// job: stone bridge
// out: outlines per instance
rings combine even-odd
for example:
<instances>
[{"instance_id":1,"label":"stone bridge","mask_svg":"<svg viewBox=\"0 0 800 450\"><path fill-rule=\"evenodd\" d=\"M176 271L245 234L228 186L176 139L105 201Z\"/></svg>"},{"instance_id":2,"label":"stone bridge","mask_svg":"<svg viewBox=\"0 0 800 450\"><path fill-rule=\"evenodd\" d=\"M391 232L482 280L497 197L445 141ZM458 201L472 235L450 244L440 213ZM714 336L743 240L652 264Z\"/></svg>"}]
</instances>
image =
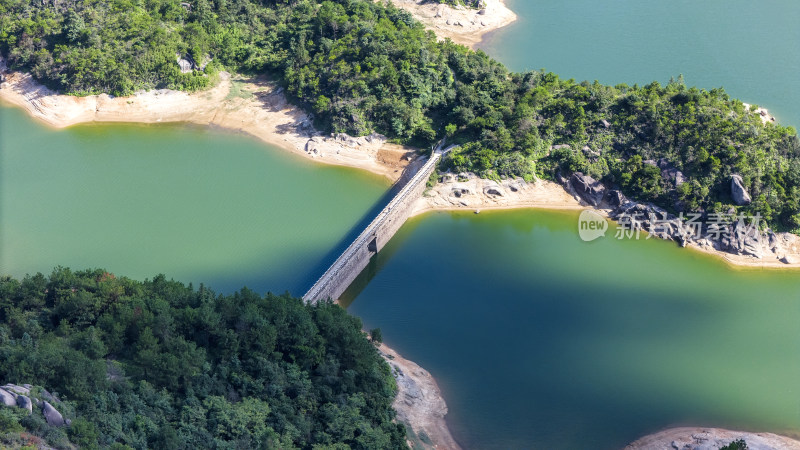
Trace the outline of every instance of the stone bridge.
<instances>
[{"instance_id":1,"label":"stone bridge","mask_svg":"<svg viewBox=\"0 0 800 450\"><path fill-rule=\"evenodd\" d=\"M336 260L302 298L309 303L330 299L337 300L369 262L371 257L383 248L408 218L415 202L422 194L429 178L435 169L438 161L447 150L443 151L441 143L425 163L403 187L398 193Z\"/></svg>"}]
</instances>

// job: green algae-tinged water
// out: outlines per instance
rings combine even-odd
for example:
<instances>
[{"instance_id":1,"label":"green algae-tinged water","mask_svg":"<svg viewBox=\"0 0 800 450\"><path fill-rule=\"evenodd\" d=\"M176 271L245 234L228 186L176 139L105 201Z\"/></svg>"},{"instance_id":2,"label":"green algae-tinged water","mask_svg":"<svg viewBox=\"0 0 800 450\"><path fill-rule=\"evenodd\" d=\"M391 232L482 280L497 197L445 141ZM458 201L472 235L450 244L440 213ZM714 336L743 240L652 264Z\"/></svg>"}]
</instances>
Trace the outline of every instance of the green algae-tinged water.
<instances>
[{"instance_id":1,"label":"green algae-tinged water","mask_svg":"<svg viewBox=\"0 0 800 450\"><path fill-rule=\"evenodd\" d=\"M437 213L413 219L391 241L371 269L373 277L364 288L364 278L349 311L363 319L367 328L380 327L388 344L430 371L439 383L450 410L448 422L456 439L468 449L616 449L643 435L671 426L692 425L800 433L800 273L787 271L733 270L714 258L662 241L620 241L608 236L586 244L577 235L577 212L521 210L506 212Z\"/></svg>"},{"instance_id":2,"label":"green algae-tinged water","mask_svg":"<svg viewBox=\"0 0 800 450\"><path fill-rule=\"evenodd\" d=\"M513 70L548 69L564 77L608 83L646 84L654 80L664 83L682 73L688 85L709 89L722 86L735 98L767 107L785 125L800 127L800 3L796 0L648 0L562 0L506 0L507 5L519 15L518 21L490 36L481 47Z\"/></svg>"},{"instance_id":3,"label":"green algae-tinged water","mask_svg":"<svg viewBox=\"0 0 800 450\"><path fill-rule=\"evenodd\" d=\"M663 242L602 240L582 243L576 235L576 213L522 210L513 212L439 213L416 218L404 226L349 292L351 312L363 318L367 327L381 327L386 342L434 373L450 407L448 421L456 438L467 448L615 449L642 435L675 425L701 425L798 434L800 423L800 273L732 270L717 260ZM385 198L387 183L357 171L312 165L242 136L190 126L86 125L56 132L36 125L19 111L0 107L0 273L48 272L56 263L76 267L100 267L141 279L162 272L181 281L203 282L228 293L245 284L257 290L303 292ZM515 70L546 68L566 77L616 83L642 84L684 74L687 84L708 88L723 86L735 97L768 107L786 125L800 126L800 2L785 0L561 1L507 0L521 20L492 36L483 48Z\"/></svg>"},{"instance_id":4,"label":"green algae-tinged water","mask_svg":"<svg viewBox=\"0 0 800 450\"><path fill-rule=\"evenodd\" d=\"M679 249L669 242L600 240L588 244L577 239L576 214L519 211L498 213L430 215L408 223L351 291L351 312L363 318L367 327L381 327L387 343L434 373L450 407L448 420L455 438L467 448L617 449L643 435L676 425L719 426L740 429L800 434L800 272L734 270L707 256ZM682 73L687 83L708 89L723 86L732 96L768 107L782 124L800 127L800 2L793 0L558 1L506 0L521 20L491 36L481 47L516 71L545 67L567 78L598 80L607 84L663 82Z\"/></svg>"},{"instance_id":5,"label":"green algae-tinged water","mask_svg":"<svg viewBox=\"0 0 800 450\"><path fill-rule=\"evenodd\" d=\"M289 290L299 296L327 266L352 230L388 190L388 182L361 171L313 164L247 137L201 127L181 125L83 125L55 131L33 122L20 110L0 106L0 273L18 276L39 271L48 274L56 264L76 268L99 267L140 280L161 273L182 281L203 282L221 291L231 291L245 285L260 292Z\"/></svg>"}]
</instances>

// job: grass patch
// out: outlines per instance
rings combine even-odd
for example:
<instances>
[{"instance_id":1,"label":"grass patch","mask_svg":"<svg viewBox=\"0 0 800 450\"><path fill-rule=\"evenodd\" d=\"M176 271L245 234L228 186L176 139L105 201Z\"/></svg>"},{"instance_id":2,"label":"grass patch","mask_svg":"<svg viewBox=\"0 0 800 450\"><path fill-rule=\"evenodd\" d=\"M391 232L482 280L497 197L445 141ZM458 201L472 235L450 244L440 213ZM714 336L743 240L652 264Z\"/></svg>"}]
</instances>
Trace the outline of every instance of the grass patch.
<instances>
[{"instance_id":1,"label":"grass patch","mask_svg":"<svg viewBox=\"0 0 800 450\"><path fill-rule=\"evenodd\" d=\"M225 99L228 100L232 100L236 98L248 99L253 97L254 93L251 91L245 88L245 83L241 81L232 80L230 89L228 94Z\"/></svg>"}]
</instances>

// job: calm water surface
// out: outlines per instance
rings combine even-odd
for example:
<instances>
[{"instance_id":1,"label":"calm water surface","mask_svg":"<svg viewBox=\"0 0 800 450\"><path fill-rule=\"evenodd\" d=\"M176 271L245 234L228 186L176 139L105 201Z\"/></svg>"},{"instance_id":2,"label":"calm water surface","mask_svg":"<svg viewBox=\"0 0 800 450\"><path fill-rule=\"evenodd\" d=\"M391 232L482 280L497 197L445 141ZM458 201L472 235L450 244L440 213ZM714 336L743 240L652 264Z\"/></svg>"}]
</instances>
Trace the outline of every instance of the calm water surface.
<instances>
[{"instance_id":1,"label":"calm water surface","mask_svg":"<svg viewBox=\"0 0 800 450\"><path fill-rule=\"evenodd\" d=\"M349 311L363 319L367 328L380 327L388 344L429 370L439 383L450 408L448 420L455 437L466 448L495 449L617 449L641 436L669 426L694 425L800 433L800 277L796 272L732 270L717 260L663 241L618 241L611 236L586 244L577 235L577 213L519 209L511 212L437 213L411 220L348 293Z\"/></svg>"},{"instance_id":2,"label":"calm water surface","mask_svg":"<svg viewBox=\"0 0 800 450\"><path fill-rule=\"evenodd\" d=\"M56 264L80 269L99 267L140 280L161 273L185 282L204 282L217 290L230 292L245 285L260 292L285 292L301 295L335 257L335 250L345 244L355 227L382 200L390 183L362 171L314 164L245 136L201 127L181 125L84 125L54 131L28 119L21 110L0 106L0 273L18 276L39 271L48 274Z\"/></svg>"},{"instance_id":3,"label":"calm water surface","mask_svg":"<svg viewBox=\"0 0 800 450\"><path fill-rule=\"evenodd\" d=\"M587 245L577 238L575 213L518 211L480 214L435 214L416 219L406 226L348 293L349 310L364 319L366 327L380 327L389 344L430 370L439 382L450 407L449 422L455 437L467 448L617 449L640 436L671 426L698 425L799 434L800 420L800 273L734 270L711 258L679 249L669 242L600 240ZM723 85L732 96L768 107L784 124L800 126L800 1L675 1L507 0L521 20L491 37L483 48L515 70L546 68L568 78L596 80L609 84L663 82L683 73L687 84L709 89Z\"/></svg>"},{"instance_id":4,"label":"calm water surface","mask_svg":"<svg viewBox=\"0 0 800 450\"><path fill-rule=\"evenodd\" d=\"M559 1L537 0L506 0L507 5L518 14L520 20L489 37L482 47L515 71L545 68L567 78L608 83L646 84L654 80L664 83L682 73L687 84L709 89L722 86L734 97L769 108L783 124L800 127L800 4L795 0L754 1L750 0L567 0Z\"/></svg>"}]
</instances>

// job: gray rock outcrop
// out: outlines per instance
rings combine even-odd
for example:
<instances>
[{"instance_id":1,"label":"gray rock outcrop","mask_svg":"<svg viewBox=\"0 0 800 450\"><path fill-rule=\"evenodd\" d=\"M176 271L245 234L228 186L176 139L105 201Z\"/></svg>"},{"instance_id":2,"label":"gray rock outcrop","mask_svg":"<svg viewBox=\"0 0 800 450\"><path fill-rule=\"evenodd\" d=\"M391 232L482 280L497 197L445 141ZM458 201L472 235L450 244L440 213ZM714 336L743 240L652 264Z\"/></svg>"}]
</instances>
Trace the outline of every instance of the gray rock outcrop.
<instances>
[{"instance_id":1,"label":"gray rock outcrop","mask_svg":"<svg viewBox=\"0 0 800 450\"><path fill-rule=\"evenodd\" d=\"M745 188L743 184L743 178L739 175L731 175L731 191L732 197L736 204L741 206L750 204L752 200L749 194Z\"/></svg>"},{"instance_id":2,"label":"gray rock outcrop","mask_svg":"<svg viewBox=\"0 0 800 450\"><path fill-rule=\"evenodd\" d=\"M55 396L46 390L42 389L41 392L41 396L43 399L52 403L60 403L60 400Z\"/></svg>"},{"instance_id":3,"label":"gray rock outcrop","mask_svg":"<svg viewBox=\"0 0 800 450\"><path fill-rule=\"evenodd\" d=\"M33 392L42 392L39 394L32 394L33 386L29 384L17 385L11 384L7 384L0 389L0 404L11 407L15 406L27 410L29 414L33 414L34 408L34 404L41 408L42 414L50 426L61 426L70 425L70 420L64 418L62 414L50 403L61 403L54 395L43 389ZM43 397L41 399L36 397Z\"/></svg>"},{"instance_id":4,"label":"gray rock outcrop","mask_svg":"<svg viewBox=\"0 0 800 450\"><path fill-rule=\"evenodd\" d=\"M682 246L686 246L691 238L692 229L688 227L678 218L670 214L666 211L652 204L645 204L629 201L619 206L612 212L611 217L618 220L623 223L628 227L647 232L649 235L668 240L673 240L677 242Z\"/></svg>"},{"instance_id":5,"label":"gray rock outcrop","mask_svg":"<svg viewBox=\"0 0 800 450\"><path fill-rule=\"evenodd\" d=\"M191 55L187 54L183 56L178 53L176 56L176 60L182 74L189 73L196 69L197 69L197 65Z\"/></svg>"},{"instance_id":6,"label":"gray rock outcrop","mask_svg":"<svg viewBox=\"0 0 800 450\"><path fill-rule=\"evenodd\" d=\"M26 409L31 413L32 413L33 409L33 405L29 397L28 397L24 395L19 395L16 400L17 402L17 406L21 408Z\"/></svg>"},{"instance_id":7,"label":"gray rock outcrop","mask_svg":"<svg viewBox=\"0 0 800 450\"><path fill-rule=\"evenodd\" d=\"M753 256L759 259L763 257L763 250L760 232L753 227L746 226L743 222L740 221L733 224L731 232L723 238L723 248L729 252L735 254Z\"/></svg>"},{"instance_id":8,"label":"gray rock outcrop","mask_svg":"<svg viewBox=\"0 0 800 450\"><path fill-rule=\"evenodd\" d=\"M591 177L580 172L574 172L570 178L570 184L577 194L589 204L592 206L598 206L602 201L605 194L605 187L599 182Z\"/></svg>"},{"instance_id":9,"label":"gray rock outcrop","mask_svg":"<svg viewBox=\"0 0 800 450\"><path fill-rule=\"evenodd\" d=\"M54 426L63 426L66 424L63 417L51 404L44 400L42 408L42 413L46 420L49 425Z\"/></svg>"},{"instance_id":10,"label":"gray rock outcrop","mask_svg":"<svg viewBox=\"0 0 800 450\"><path fill-rule=\"evenodd\" d=\"M628 227L632 226L662 239L674 240L684 246L691 242L703 246L707 246L736 255L749 256L761 259L768 253L778 256L785 254L785 248L775 234L771 232L764 233L751 223L741 220L735 220L728 223L714 223L686 222L662 209L654 205L625 201L624 196L612 190L606 201L609 206L622 199L623 203L611 210L610 216Z\"/></svg>"},{"instance_id":11,"label":"gray rock outcrop","mask_svg":"<svg viewBox=\"0 0 800 450\"><path fill-rule=\"evenodd\" d=\"M21 386L12 384L7 384L2 387L7 391L12 392L19 395L26 395L30 393L30 388L25 385Z\"/></svg>"},{"instance_id":12,"label":"gray rock outcrop","mask_svg":"<svg viewBox=\"0 0 800 450\"><path fill-rule=\"evenodd\" d=\"M600 152L594 150L590 147L587 145L582 148L582 150L585 156L590 159L595 159L599 157L600 156Z\"/></svg>"},{"instance_id":13,"label":"gray rock outcrop","mask_svg":"<svg viewBox=\"0 0 800 450\"><path fill-rule=\"evenodd\" d=\"M724 252L734 255L762 259L766 257L787 264L794 264L800 257L796 251L800 239L787 233L776 234L770 230L760 230L757 218L737 216L737 210L732 207L723 215L722 220L713 218L714 214L702 212L686 214L682 212L682 216L678 217L650 203L640 203L630 200L618 190L605 188L602 183L580 172L575 172L566 180L560 173L556 173L556 180L569 191L583 200L589 205L607 210L610 218L618 221L620 226L627 234L631 229L646 232L651 236L675 241L684 247L692 243L702 248ZM658 161L649 160L648 163L674 174L676 182L685 182L679 170L663 159ZM732 176L732 183L741 185L741 176ZM750 198L742 186L742 196L749 202ZM677 211L684 211L678 201L675 207Z\"/></svg>"},{"instance_id":14,"label":"gray rock outcrop","mask_svg":"<svg viewBox=\"0 0 800 450\"><path fill-rule=\"evenodd\" d=\"M319 153L318 148L318 144L314 139L307 141L305 151L308 153L313 154L317 154Z\"/></svg>"},{"instance_id":15,"label":"gray rock outcrop","mask_svg":"<svg viewBox=\"0 0 800 450\"><path fill-rule=\"evenodd\" d=\"M606 201L610 206L614 207L618 207L628 202L627 198L625 196L621 191L617 190L610 190L607 196Z\"/></svg>"},{"instance_id":16,"label":"gray rock outcrop","mask_svg":"<svg viewBox=\"0 0 800 450\"><path fill-rule=\"evenodd\" d=\"M658 166L661 170L661 175L663 179L667 180L672 182L676 187L681 185L686 182L686 178L683 173L674 166L667 161L667 160L663 158L658 161Z\"/></svg>"},{"instance_id":17,"label":"gray rock outcrop","mask_svg":"<svg viewBox=\"0 0 800 450\"><path fill-rule=\"evenodd\" d=\"M469 188L462 185L455 185L452 191L453 196L459 198L465 195L470 195L473 193L472 192Z\"/></svg>"},{"instance_id":18,"label":"gray rock outcrop","mask_svg":"<svg viewBox=\"0 0 800 450\"><path fill-rule=\"evenodd\" d=\"M15 396L11 393L3 389L0 389L0 404L7 406L16 406L17 402Z\"/></svg>"},{"instance_id":19,"label":"gray rock outcrop","mask_svg":"<svg viewBox=\"0 0 800 450\"><path fill-rule=\"evenodd\" d=\"M503 189L498 186L486 186L488 187L484 188L484 192L486 195L499 196L503 196L504 194Z\"/></svg>"}]
</instances>

